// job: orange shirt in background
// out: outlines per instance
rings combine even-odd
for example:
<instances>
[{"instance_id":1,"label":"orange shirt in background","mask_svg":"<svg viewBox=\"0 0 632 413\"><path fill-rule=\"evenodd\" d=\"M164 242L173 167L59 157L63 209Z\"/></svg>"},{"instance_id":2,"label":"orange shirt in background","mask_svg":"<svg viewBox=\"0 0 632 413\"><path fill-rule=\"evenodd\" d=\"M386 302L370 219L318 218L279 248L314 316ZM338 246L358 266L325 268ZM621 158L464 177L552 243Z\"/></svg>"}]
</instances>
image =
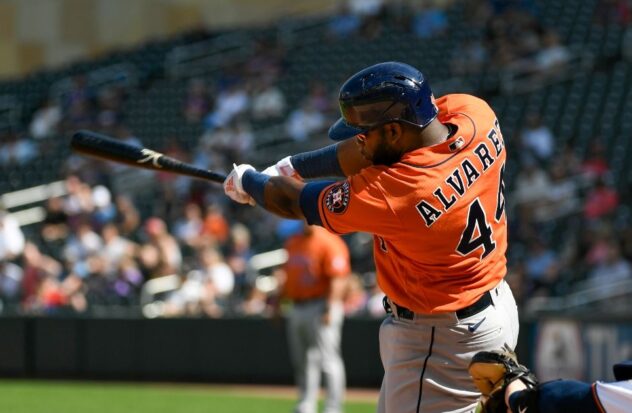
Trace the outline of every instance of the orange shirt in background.
<instances>
[{"instance_id":1,"label":"orange shirt in background","mask_svg":"<svg viewBox=\"0 0 632 413\"><path fill-rule=\"evenodd\" d=\"M320 227L311 226L311 234L306 235L302 232L289 238L285 243L285 247L288 253L288 260L284 266L286 274L286 280L283 291L284 296L295 301L300 301L317 298L326 298L329 292L330 278L346 276L351 272L348 247L340 237Z\"/></svg>"}]
</instances>

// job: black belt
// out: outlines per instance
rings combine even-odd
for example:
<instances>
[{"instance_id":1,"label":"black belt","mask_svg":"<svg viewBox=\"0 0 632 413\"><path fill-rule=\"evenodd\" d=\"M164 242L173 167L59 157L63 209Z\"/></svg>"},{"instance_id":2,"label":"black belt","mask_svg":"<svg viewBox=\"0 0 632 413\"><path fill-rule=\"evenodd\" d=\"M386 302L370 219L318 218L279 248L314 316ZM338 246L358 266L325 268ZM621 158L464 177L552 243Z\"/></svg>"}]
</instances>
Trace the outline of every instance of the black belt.
<instances>
[{"instance_id":1,"label":"black belt","mask_svg":"<svg viewBox=\"0 0 632 413\"><path fill-rule=\"evenodd\" d=\"M325 300L325 297L321 296L322 297L314 297L301 299L297 300L293 300L293 304L297 306L305 305L323 301Z\"/></svg>"},{"instance_id":2,"label":"black belt","mask_svg":"<svg viewBox=\"0 0 632 413\"><path fill-rule=\"evenodd\" d=\"M457 319L462 319L467 318L479 313L488 307L493 304L491 293L487 291L475 302L471 305L457 311L456 312ZM414 312L402 306L395 304L397 312L397 316L404 319L413 320L414 318ZM393 310L386 296L383 299L383 305L386 312L390 314Z\"/></svg>"}]
</instances>

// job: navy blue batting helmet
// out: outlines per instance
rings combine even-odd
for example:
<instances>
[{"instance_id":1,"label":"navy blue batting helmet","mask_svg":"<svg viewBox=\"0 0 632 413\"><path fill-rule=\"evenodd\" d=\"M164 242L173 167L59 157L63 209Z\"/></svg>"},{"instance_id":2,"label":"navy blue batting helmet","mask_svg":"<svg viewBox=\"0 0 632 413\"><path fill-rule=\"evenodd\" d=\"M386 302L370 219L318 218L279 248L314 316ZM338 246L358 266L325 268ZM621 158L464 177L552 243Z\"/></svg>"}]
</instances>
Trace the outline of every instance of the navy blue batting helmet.
<instances>
[{"instance_id":1,"label":"navy blue batting helmet","mask_svg":"<svg viewBox=\"0 0 632 413\"><path fill-rule=\"evenodd\" d=\"M342 117L329 129L329 137L335 141L343 140L364 133L373 128L386 123L396 121L412 124L423 128L436 118L438 111L433 99L432 92L422 73L412 66L397 62L384 62L366 68L351 76L341 87L339 97L339 104Z\"/></svg>"}]
</instances>

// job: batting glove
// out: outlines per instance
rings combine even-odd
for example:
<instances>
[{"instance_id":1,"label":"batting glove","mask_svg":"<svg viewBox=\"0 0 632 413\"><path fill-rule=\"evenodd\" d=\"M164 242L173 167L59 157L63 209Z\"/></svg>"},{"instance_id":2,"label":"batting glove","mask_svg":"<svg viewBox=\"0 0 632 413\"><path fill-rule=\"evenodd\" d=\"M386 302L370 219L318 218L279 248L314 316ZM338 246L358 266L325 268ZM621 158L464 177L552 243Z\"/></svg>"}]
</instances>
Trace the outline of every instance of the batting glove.
<instances>
[{"instance_id":1,"label":"batting glove","mask_svg":"<svg viewBox=\"0 0 632 413\"><path fill-rule=\"evenodd\" d=\"M262 173L271 177L280 176L284 176L291 177L298 180L302 181L302 178L294 168L292 164L290 158L292 157L288 156L279 161L274 165L270 166L262 171Z\"/></svg>"},{"instance_id":2,"label":"batting glove","mask_svg":"<svg viewBox=\"0 0 632 413\"><path fill-rule=\"evenodd\" d=\"M242 179L246 171L251 170L256 171L255 168L247 164L241 164L239 165L233 164L234 168L224 181L223 186L225 194L234 201L243 204L248 204L252 206L256 204L253 198L243 190Z\"/></svg>"}]
</instances>

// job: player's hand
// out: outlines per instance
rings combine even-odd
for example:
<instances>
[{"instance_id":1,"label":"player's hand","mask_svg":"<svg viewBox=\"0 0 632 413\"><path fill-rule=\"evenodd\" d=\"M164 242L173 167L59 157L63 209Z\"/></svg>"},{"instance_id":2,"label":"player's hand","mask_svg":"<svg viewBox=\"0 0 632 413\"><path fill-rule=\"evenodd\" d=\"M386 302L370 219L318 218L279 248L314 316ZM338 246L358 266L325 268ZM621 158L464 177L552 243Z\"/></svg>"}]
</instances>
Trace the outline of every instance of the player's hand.
<instances>
[{"instance_id":1,"label":"player's hand","mask_svg":"<svg viewBox=\"0 0 632 413\"><path fill-rule=\"evenodd\" d=\"M247 164L241 164L239 165L233 164L234 169L231 172L227 177L223 184L224 191L226 195L236 202L243 204L248 204L252 206L256 204L253 198L243 190L242 180L244 173L249 170L255 170L255 168Z\"/></svg>"},{"instance_id":2,"label":"player's hand","mask_svg":"<svg viewBox=\"0 0 632 413\"><path fill-rule=\"evenodd\" d=\"M284 176L291 177L298 180L302 181L302 178L294 168L292 164L290 158L292 157L288 156L279 161L274 165L268 167L262 171L262 173L271 177L280 176Z\"/></svg>"}]
</instances>

